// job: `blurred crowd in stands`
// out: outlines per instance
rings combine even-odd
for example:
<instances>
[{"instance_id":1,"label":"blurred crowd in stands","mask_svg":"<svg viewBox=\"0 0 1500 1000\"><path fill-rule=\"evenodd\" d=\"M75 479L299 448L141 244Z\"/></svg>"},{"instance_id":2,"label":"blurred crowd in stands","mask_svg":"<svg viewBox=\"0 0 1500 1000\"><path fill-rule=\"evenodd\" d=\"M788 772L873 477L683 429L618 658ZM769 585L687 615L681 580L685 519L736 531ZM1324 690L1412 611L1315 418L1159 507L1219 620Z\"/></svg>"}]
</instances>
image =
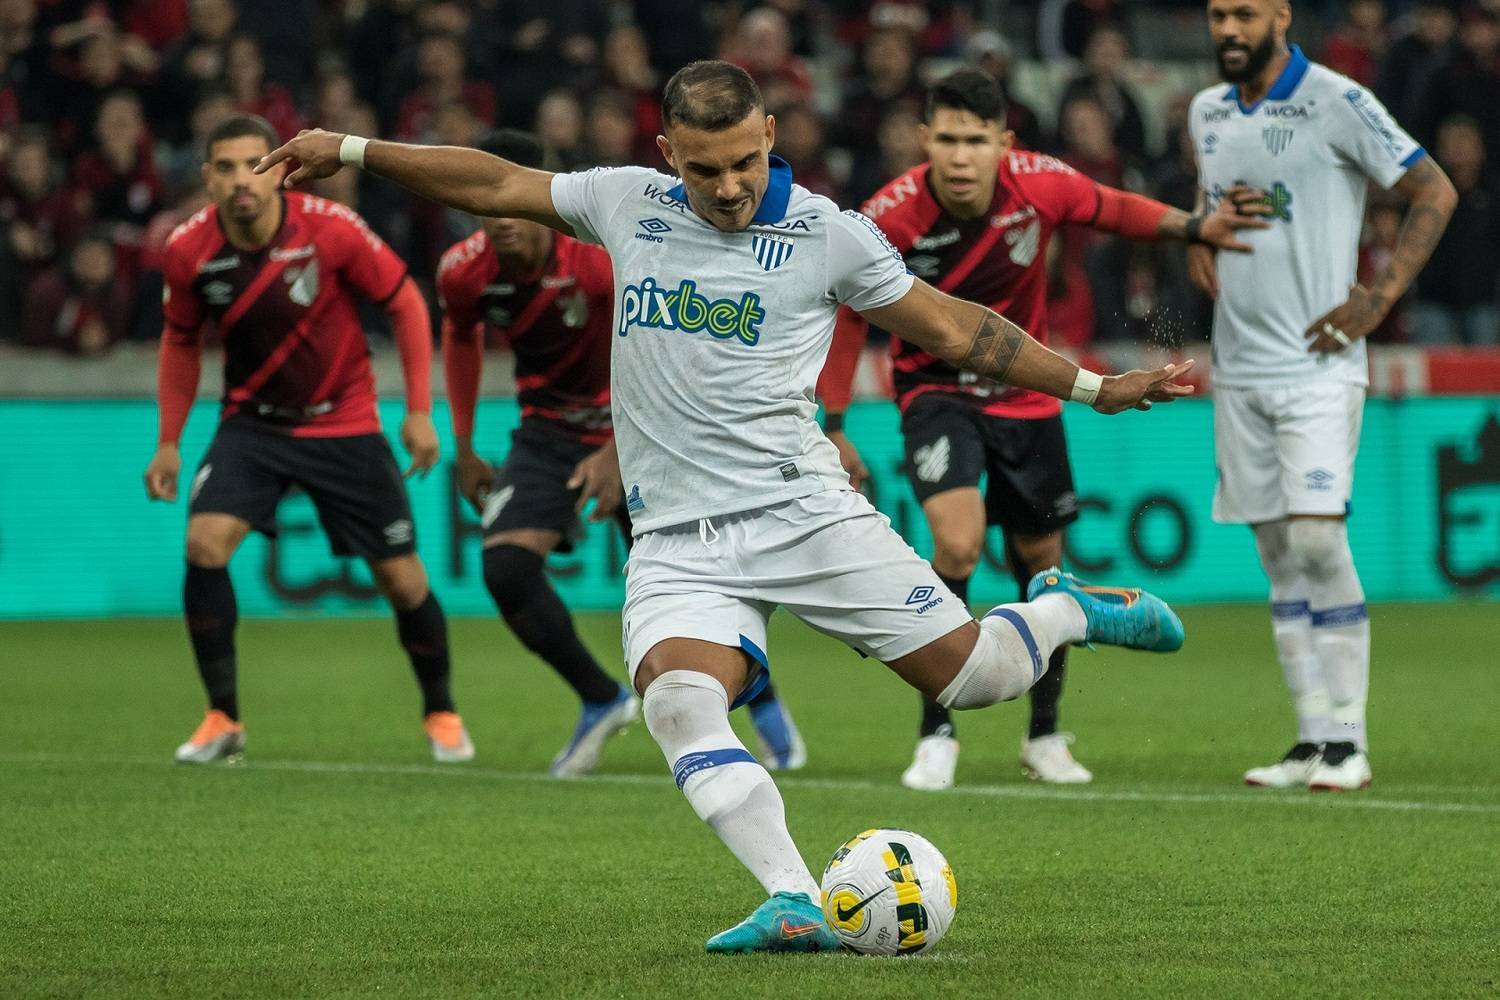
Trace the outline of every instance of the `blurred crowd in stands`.
<instances>
[{"instance_id":1,"label":"blurred crowd in stands","mask_svg":"<svg viewBox=\"0 0 1500 1000\"><path fill-rule=\"evenodd\" d=\"M694 58L722 55L752 72L779 122L777 146L802 183L850 208L923 157L918 137L924 81L959 65L978 64L1006 85L1018 144L1053 153L1094 179L1192 208L1196 173L1184 117L1191 92L1214 80L1202 0L950 0L936 3L766 0L764 4L674 0L0 0L0 340L86 356L160 334L161 255L169 232L205 202L199 171L202 135L237 110L262 114L286 137L309 125L414 142L468 144L493 125L535 130L560 169L628 163L658 164L659 90L671 71ZM1500 194L1492 161L1500 147L1500 0L1298 0L1293 35L1313 57L1369 86L1436 157L1460 191L1460 207L1432 263L1375 340L1424 344L1500 343ZM1052 255L1052 340L1070 347L1129 337L1172 343L1206 337L1210 305L1186 281L1180 248L1122 243L1081 230L1066 232ZM428 285L442 250L474 229L473 219L407 196L392 185L346 170L318 190L358 209ZM1362 267L1373 274L1389 255L1402 221L1402 202L1378 191L1371 200ZM1142 25L1181 25L1177 63L1137 57L1149 45Z\"/></svg>"}]
</instances>

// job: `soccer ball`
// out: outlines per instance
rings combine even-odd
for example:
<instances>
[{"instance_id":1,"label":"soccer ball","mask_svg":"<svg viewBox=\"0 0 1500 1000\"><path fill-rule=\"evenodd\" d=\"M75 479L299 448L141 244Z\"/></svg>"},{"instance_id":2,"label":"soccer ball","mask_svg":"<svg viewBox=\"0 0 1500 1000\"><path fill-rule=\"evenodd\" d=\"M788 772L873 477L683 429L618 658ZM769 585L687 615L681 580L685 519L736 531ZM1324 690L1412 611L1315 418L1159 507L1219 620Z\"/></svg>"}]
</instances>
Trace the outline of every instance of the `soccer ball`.
<instances>
[{"instance_id":1,"label":"soccer ball","mask_svg":"<svg viewBox=\"0 0 1500 1000\"><path fill-rule=\"evenodd\" d=\"M823 911L828 924L846 947L859 953L877 955L916 955L932 949L950 927L956 911L957 887L953 871L941 853L926 839L910 831L893 829L871 829L857 835L835 851L822 876Z\"/></svg>"}]
</instances>

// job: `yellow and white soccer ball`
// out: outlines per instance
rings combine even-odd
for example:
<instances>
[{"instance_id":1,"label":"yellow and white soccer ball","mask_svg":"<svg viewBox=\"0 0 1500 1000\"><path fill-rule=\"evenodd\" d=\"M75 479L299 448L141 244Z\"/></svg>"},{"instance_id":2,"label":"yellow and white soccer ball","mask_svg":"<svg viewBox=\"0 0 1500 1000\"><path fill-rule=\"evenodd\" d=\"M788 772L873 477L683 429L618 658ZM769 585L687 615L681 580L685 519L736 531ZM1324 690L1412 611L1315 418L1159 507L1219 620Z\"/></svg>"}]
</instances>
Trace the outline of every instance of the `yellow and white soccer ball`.
<instances>
[{"instance_id":1,"label":"yellow and white soccer ball","mask_svg":"<svg viewBox=\"0 0 1500 1000\"><path fill-rule=\"evenodd\" d=\"M893 829L871 829L857 835L838 849L826 867L822 879L823 909L827 922L845 946L860 953L875 955L917 955L929 950L947 933L956 912L958 884L944 856L926 839L910 831Z\"/></svg>"}]
</instances>

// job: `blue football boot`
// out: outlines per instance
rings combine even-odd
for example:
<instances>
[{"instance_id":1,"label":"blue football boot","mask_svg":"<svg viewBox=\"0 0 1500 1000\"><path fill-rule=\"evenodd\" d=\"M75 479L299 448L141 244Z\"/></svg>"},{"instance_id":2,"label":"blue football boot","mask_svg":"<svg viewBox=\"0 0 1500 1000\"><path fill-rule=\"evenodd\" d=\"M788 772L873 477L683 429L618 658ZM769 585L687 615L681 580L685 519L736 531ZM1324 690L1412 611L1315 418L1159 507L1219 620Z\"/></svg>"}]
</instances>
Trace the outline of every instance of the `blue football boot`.
<instances>
[{"instance_id":1,"label":"blue football boot","mask_svg":"<svg viewBox=\"0 0 1500 1000\"><path fill-rule=\"evenodd\" d=\"M612 736L623 732L639 715L640 703L633 693L622 686L614 700L602 703L585 703L570 742L556 756L549 767L552 777L574 777L590 774L599 762L605 742Z\"/></svg>"},{"instance_id":2,"label":"blue football boot","mask_svg":"<svg viewBox=\"0 0 1500 1000\"><path fill-rule=\"evenodd\" d=\"M1061 593L1073 597L1083 610L1087 623L1086 643L1099 643L1155 652L1172 652L1181 648L1185 639L1184 627L1176 614L1159 598L1141 589L1108 587L1085 584L1071 574L1053 568L1034 575L1027 588L1027 599L1033 600L1046 593Z\"/></svg>"},{"instance_id":3,"label":"blue football boot","mask_svg":"<svg viewBox=\"0 0 1500 1000\"><path fill-rule=\"evenodd\" d=\"M812 901L806 893L776 892L742 922L710 938L706 944L707 953L746 954L754 952L802 952L837 951L841 943L826 922L821 907Z\"/></svg>"}]
</instances>

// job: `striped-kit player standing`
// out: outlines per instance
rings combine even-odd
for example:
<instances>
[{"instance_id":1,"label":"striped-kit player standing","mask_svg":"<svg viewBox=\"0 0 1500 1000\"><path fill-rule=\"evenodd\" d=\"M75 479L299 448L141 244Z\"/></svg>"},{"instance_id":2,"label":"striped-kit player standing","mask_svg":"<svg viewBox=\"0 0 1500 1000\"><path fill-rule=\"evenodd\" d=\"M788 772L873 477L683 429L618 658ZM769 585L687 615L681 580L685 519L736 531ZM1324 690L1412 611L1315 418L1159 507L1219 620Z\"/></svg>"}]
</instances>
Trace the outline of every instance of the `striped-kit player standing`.
<instances>
[{"instance_id":1,"label":"striped-kit player standing","mask_svg":"<svg viewBox=\"0 0 1500 1000\"><path fill-rule=\"evenodd\" d=\"M989 306L1046 342L1046 245L1058 227L1072 223L1138 240L1177 239L1244 252L1235 231L1266 225L1249 214L1195 217L1150 199L1098 184L1052 157L1015 149L999 84L981 71L965 68L939 81L929 94L923 138L928 160L886 184L862 208L902 254L910 271L950 295ZM893 370L909 479L934 535L933 567L952 591L964 600L990 524L1002 527L1008 563L1023 597L1033 575L1062 561L1064 529L1078 517L1059 399L1035 391L1003 385L962 370L915 345L893 336ZM1046 673L1030 690L1031 718L1020 756L1026 774L1048 782L1082 783L1093 776L1070 755L1071 735L1056 730L1068 647L1059 646ZM868 474L842 426L852 380L868 326L856 312L841 308L830 358L820 384L826 410L825 427L855 481ZM908 787L935 791L952 786L959 748L949 710L925 697L915 759L901 779Z\"/></svg>"},{"instance_id":2,"label":"striped-kit player standing","mask_svg":"<svg viewBox=\"0 0 1500 1000\"><path fill-rule=\"evenodd\" d=\"M224 343L224 388L220 424L190 487L184 607L189 636L209 703L203 722L175 754L179 762L203 763L242 752L246 742L237 702L236 600L227 565L251 529L274 536L278 503L295 486L310 496L334 554L364 558L380 591L395 611L397 631L421 689L425 733L437 761L469 761L475 752L450 696L447 624L415 549L415 530L401 472L380 427L368 347L355 310L355 295L380 303L390 317L401 357L408 409L399 434L412 459L406 474L430 470L440 454L430 412L431 330L427 308L401 261L351 209L320 197L278 190L282 170L256 175L251 168L279 142L271 125L256 116L234 116L215 128L206 139L203 176L213 204L186 221L169 239L164 267L166 286L160 368L158 448L144 475L151 499L176 500L181 463L178 442L198 387L202 330L212 324Z\"/></svg>"}]
</instances>

